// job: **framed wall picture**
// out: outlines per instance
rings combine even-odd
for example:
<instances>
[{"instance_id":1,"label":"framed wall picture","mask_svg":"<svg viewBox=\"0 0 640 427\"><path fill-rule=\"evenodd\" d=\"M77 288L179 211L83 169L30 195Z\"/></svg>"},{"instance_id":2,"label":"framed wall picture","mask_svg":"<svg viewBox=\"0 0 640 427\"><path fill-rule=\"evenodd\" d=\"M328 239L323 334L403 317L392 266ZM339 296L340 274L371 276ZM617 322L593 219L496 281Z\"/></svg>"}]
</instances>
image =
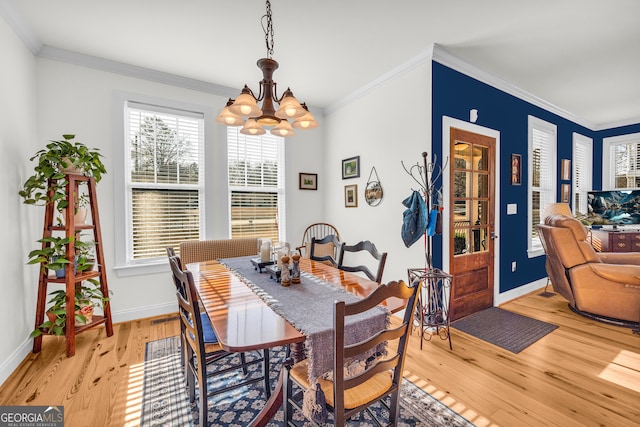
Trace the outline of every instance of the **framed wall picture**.
<instances>
[{"instance_id":1,"label":"framed wall picture","mask_svg":"<svg viewBox=\"0 0 640 427\"><path fill-rule=\"evenodd\" d=\"M571 186L568 184L562 184L561 189L561 202L564 203L569 203L570 201Z\"/></svg>"},{"instance_id":2,"label":"framed wall picture","mask_svg":"<svg viewBox=\"0 0 640 427\"><path fill-rule=\"evenodd\" d=\"M570 179L571 173L571 160L567 159L562 159L561 164L561 180L565 181L569 181L571 178Z\"/></svg>"},{"instance_id":3,"label":"framed wall picture","mask_svg":"<svg viewBox=\"0 0 640 427\"><path fill-rule=\"evenodd\" d=\"M345 207L357 207L357 185L348 185L346 186L345 187Z\"/></svg>"},{"instance_id":4,"label":"framed wall picture","mask_svg":"<svg viewBox=\"0 0 640 427\"><path fill-rule=\"evenodd\" d=\"M511 185L522 185L522 175L521 170L522 156L519 154L511 154Z\"/></svg>"},{"instance_id":5,"label":"framed wall picture","mask_svg":"<svg viewBox=\"0 0 640 427\"><path fill-rule=\"evenodd\" d=\"M360 176L360 156L356 156L346 159L342 160L342 179L356 178Z\"/></svg>"},{"instance_id":6,"label":"framed wall picture","mask_svg":"<svg viewBox=\"0 0 640 427\"><path fill-rule=\"evenodd\" d=\"M317 174L305 173L299 173L299 189L304 190L317 190Z\"/></svg>"}]
</instances>

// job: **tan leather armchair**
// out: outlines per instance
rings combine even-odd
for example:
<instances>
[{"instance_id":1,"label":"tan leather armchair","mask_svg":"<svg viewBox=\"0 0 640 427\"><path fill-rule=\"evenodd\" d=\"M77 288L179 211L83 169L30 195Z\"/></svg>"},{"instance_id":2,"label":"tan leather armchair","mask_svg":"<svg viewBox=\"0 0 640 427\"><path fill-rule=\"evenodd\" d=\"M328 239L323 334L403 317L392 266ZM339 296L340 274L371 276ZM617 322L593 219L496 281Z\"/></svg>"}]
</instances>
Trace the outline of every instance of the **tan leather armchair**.
<instances>
[{"instance_id":1,"label":"tan leather armchair","mask_svg":"<svg viewBox=\"0 0 640 427\"><path fill-rule=\"evenodd\" d=\"M640 253L599 253L595 251L588 240L587 230L576 218L563 215L552 215L545 218L545 224L536 226L547 256L546 269L555 291L568 300L570 308L577 313L601 320L615 323L619 320L637 325L640 320Z\"/></svg>"}]
</instances>

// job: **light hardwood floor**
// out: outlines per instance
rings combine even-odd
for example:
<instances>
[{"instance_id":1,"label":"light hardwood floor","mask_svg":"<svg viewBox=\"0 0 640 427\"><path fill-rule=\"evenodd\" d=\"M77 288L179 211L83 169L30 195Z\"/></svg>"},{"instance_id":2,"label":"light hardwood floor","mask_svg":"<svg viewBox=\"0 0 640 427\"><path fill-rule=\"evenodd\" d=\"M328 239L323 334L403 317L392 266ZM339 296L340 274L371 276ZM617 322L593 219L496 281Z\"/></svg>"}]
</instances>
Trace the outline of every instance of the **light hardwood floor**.
<instances>
[{"instance_id":1,"label":"light hardwood floor","mask_svg":"<svg viewBox=\"0 0 640 427\"><path fill-rule=\"evenodd\" d=\"M505 304L502 308L558 325L558 329L516 355L452 329L453 351L449 350L448 343L436 337L419 348L419 339L417 333L412 336L406 362L406 377L479 426L640 426L640 336L631 334L630 330L592 321L571 312L561 297L544 298L535 292ZM180 328L176 317L166 316L114 325L114 337L107 338L102 330L88 331L78 336L75 358L66 358L63 339L46 337L41 354L30 354L0 389L0 405L65 405L66 426L125 426L138 425L142 387L142 367L146 342L177 334Z\"/></svg>"}]
</instances>

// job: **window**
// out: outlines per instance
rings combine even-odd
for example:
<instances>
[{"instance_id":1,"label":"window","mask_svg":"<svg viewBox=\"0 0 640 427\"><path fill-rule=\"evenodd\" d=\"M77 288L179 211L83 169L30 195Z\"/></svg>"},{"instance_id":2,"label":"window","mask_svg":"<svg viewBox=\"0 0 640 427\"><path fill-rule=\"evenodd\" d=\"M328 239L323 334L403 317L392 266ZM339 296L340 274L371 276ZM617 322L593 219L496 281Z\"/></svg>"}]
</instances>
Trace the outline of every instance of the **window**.
<instances>
[{"instance_id":1,"label":"window","mask_svg":"<svg viewBox=\"0 0 640 427\"><path fill-rule=\"evenodd\" d=\"M544 254L535 226L541 223L542 214L547 205L556 202L556 126L529 115L528 124L528 150L529 154L528 177L529 204L528 209L529 228L528 233L528 253L530 257Z\"/></svg>"},{"instance_id":2,"label":"window","mask_svg":"<svg viewBox=\"0 0 640 427\"><path fill-rule=\"evenodd\" d=\"M603 139L603 189L631 189L640 188L640 133L636 133Z\"/></svg>"},{"instance_id":3,"label":"window","mask_svg":"<svg viewBox=\"0 0 640 427\"><path fill-rule=\"evenodd\" d=\"M241 134L238 127L227 127L228 155L228 166L230 209L230 230L231 238L257 237L266 237L276 240L284 240L283 232L284 226L284 138L267 134L259 136L252 136Z\"/></svg>"},{"instance_id":4,"label":"window","mask_svg":"<svg viewBox=\"0 0 640 427\"><path fill-rule=\"evenodd\" d=\"M592 160L592 139L574 132L573 137L573 211L575 216L587 214L587 193L592 190L592 171L593 167Z\"/></svg>"},{"instance_id":5,"label":"window","mask_svg":"<svg viewBox=\"0 0 640 427\"><path fill-rule=\"evenodd\" d=\"M181 241L201 238L203 231L204 206L203 202L204 178L204 114L127 101L125 109L125 166L124 170L126 223L126 264L130 265L162 260L166 260L166 246L178 247Z\"/></svg>"}]
</instances>

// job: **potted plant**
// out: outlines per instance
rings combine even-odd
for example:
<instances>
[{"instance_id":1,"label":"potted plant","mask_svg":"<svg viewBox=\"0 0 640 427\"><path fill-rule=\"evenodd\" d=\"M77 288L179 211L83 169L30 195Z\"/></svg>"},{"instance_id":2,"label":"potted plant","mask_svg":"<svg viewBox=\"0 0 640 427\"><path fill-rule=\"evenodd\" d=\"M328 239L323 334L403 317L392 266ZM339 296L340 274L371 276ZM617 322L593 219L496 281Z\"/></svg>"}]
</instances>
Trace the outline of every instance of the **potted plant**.
<instances>
[{"instance_id":1,"label":"potted plant","mask_svg":"<svg viewBox=\"0 0 640 427\"><path fill-rule=\"evenodd\" d=\"M95 307L104 308L104 305L109 299L103 295L100 289L99 284L95 279L90 279L88 284L84 284L76 288L74 304L74 322L83 325L90 323L92 321L93 313ZM45 333L56 335L63 335L66 325L66 294L64 290L57 290L48 294L53 297L48 301L50 306L47 310L47 319L43 323L33 330L30 336L33 338Z\"/></svg>"},{"instance_id":2,"label":"potted plant","mask_svg":"<svg viewBox=\"0 0 640 427\"><path fill-rule=\"evenodd\" d=\"M49 236L38 240L38 242L43 243L43 248L34 250L29 253L29 259L28 264L40 264L43 271L47 270L56 272L56 277L60 278L65 276L65 266L71 262L66 257L66 246L74 240L74 236L66 237Z\"/></svg>"},{"instance_id":3,"label":"potted plant","mask_svg":"<svg viewBox=\"0 0 640 427\"><path fill-rule=\"evenodd\" d=\"M90 149L82 143L73 140L75 135L65 134L62 140L51 140L45 149L40 150L29 160L38 162L34 168L35 174L28 178L23 185L19 193L23 198L24 203L29 204L42 205L52 202L56 204L58 210L64 209L68 204L68 196L65 190L66 181L64 175L70 172L94 177L95 181L99 182L106 171L101 159L102 156L97 149ZM50 194L48 184L51 179L53 189Z\"/></svg>"},{"instance_id":4,"label":"potted plant","mask_svg":"<svg viewBox=\"0 0 640 427\"><path fill-rule=\"evenodd\" d=\"M93 271L95 264L95 241L91 240L85 241L80 240L76 240L74 246L77 257L77 265L76 267L77 271Z\"/></svg>"}]
</instances>

